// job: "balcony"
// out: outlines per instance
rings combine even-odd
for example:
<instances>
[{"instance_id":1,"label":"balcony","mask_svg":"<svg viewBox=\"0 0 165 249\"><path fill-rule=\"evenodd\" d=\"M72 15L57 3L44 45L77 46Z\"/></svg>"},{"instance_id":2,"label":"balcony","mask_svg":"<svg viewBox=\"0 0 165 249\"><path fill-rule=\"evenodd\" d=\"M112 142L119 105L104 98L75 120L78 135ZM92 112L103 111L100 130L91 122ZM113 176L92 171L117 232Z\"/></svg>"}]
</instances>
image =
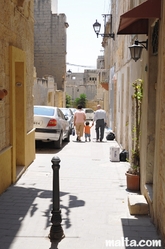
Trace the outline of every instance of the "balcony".
<instances>
[{"instance_id":1,"label":"balcony","mask_svg":"<svg viewBox=\"0 0 165 249\"><path fill-rule=\"evenodd\" d=\"M101 82L101 84L102 88L103 88L108 91L109 89L109 83L107 82Z\"/></svg>"},{"instance_id":2,"label":"balcony","mask_svg":"<svg viewBox=\"0 0 165 249\"><path fill-rule=\"evenodd\" d=\"M100 70L99 71L99 83L101 84L102 88L103 88L108 91L109 89L109 70L102 69Z\"/></svg>"}]
</instances>

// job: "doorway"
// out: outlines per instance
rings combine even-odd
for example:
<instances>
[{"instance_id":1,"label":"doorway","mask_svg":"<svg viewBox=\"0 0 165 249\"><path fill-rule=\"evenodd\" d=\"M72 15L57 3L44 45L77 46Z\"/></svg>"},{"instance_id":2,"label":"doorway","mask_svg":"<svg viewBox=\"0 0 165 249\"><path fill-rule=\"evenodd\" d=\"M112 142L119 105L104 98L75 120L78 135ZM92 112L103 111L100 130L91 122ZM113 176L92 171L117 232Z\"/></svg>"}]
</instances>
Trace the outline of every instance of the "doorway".
<instances>
[{"instance_id":1,"label":"doorway","mask_svg":"<svg viewBox=\"0 0 165 249\"><path fill-rule=\"evenodd\" d=\"M14 182L18 179L21 174L25 169L25 161L26 139L26 102L25 98L26 94L25 69L25 60L26 56L24 51L12 46L9 47L10 59L10 126L11 142L12 150L11 173L11 177L12 177L11 181Z\"/></svg>"},{"instance_id":2,"label":"doorway","mask_svg":"<svg viewBox=\"0 0 165 249\"><path fill-rule=\"evenodd\" d=\"M25 166L25 119L25 99L24 101L25 96L24 91L25 93L24 87L25 89L24 78L24 62L15 62L15 121L16 145L15 149L16 153L16 177L18 178Z\"/></svg>"}]
</instances>

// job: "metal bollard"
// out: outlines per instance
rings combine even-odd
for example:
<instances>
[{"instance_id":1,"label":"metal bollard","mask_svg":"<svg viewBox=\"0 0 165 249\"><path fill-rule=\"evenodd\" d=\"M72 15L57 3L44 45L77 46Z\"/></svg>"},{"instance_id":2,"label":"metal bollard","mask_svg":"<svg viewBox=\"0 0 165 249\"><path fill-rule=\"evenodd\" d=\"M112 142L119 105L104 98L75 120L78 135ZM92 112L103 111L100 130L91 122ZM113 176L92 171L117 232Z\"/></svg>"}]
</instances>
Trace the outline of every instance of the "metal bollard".
<instances>
[{"instance_id":1,"label":"metal bollard","mask_svg":"<svg viewBox=\"0 0 165 249\"><path fill-rule=\"evenodd\" d=\"M61 216L60 205L59 188L59 170L60 166L59 164L61 160L60 161L59 157L53 157L51 161L52 162L53 176L53 206L51 222L52 224L50 231L49 238L51 242L55 241L58 242L62 240L65 236L61 225L62 220Z\"/></svg>"}]
</instances>

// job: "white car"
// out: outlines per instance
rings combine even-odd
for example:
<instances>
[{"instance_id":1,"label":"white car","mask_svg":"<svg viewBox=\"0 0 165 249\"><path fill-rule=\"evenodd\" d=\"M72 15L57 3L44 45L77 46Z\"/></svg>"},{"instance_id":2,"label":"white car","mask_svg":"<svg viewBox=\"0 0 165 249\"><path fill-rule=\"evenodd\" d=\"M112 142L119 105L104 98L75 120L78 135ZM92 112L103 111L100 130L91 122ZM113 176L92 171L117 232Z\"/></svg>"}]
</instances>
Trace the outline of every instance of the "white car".
<instances>
[{"instance_id":1,"label":"white car","mask_svg":"<svg viewBox=\"0 0 165 249\"><path fill-rule=\"evenodd\" d=\"M94 113L93 109L89 108L85 108L83 109L84 111L86 116L86 120L90 120L93 121L94 117Z\"/></svg>"},{"instance_id":2,"label":"white car","mask_svg":"<svg viewBox=\"0 0 165 249\"><path fill-rule=\"evenodd\" d=\"M57 107L47 106L43 106L35 105L34 108L34 120L35 136L35 140L40 140L45 142L54 141L55 148L60 149L62 146L62 141L65 140L66 142L70 142L69 124L61 110Z\"/></svg>"},{"instance_id":3,"label":"white car","mask_svg":"<svg viewBox=\"0 0 165 249\"><path fill-rule=\"evenodd\" d=\"M72 135L72 130L74 126L73 122L74 116L74 115L71 109L69 108L59 108L63 113L65 117L69 124L70 135L71 133Z\"/></svg>"}]
</instances>

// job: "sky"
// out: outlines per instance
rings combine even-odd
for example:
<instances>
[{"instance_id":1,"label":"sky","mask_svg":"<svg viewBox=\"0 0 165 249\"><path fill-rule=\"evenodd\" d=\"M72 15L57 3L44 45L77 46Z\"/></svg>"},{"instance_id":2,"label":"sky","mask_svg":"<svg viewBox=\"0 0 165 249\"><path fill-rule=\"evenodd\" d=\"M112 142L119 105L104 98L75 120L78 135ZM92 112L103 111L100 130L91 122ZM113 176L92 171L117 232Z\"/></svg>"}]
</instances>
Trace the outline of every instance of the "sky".
<instances>
[{"instance_id":1,"label":"sky","mask_svg":"<svg viewBox=\"0 0 165 249\"><path fill-rule=\"evenodd\" d=\"M66 60L68 64L67 67L67 72L69 69L73 72L84 72L84 69L91 69L96 68L96 63L98 55L103 55L103 48L101 44L102 40L102 36L97 37L93 29L93 25L96 20L101 24L101 29L100 33L103 33L104 29L104 20L102 14L110 14L110 0L58 0L57 8L58 10L58 14L63 13L66 15L67 22L69 26L66 31L67 33L67 53ZM69 65L73 63L75 66Z\"/></svg>"}]
</instances>

